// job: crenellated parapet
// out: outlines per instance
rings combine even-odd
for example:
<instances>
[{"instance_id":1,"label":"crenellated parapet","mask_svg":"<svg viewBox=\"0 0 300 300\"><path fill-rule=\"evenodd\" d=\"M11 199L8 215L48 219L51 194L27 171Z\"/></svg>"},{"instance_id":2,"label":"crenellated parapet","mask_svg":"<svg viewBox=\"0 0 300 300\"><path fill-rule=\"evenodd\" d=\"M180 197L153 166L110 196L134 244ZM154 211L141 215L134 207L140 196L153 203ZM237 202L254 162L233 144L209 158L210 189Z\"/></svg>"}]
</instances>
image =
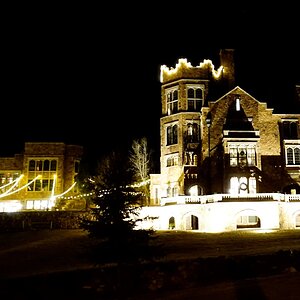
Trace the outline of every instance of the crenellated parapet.
<instances>
[{"instance_id":1,"label":"crenellated parapet","mask_svg":"<svg viewBox=\"0 0 300 300\"><path fill-rule=\"evenodd\" d=\"M165 65L161 66L160 80L163 84L168 82L173 81L184 78L185 79L204 79L202 80L218 79L222 78L224 69L221 65L217 70L211 60L205 59L197 66L193 66L187 60L188 59L179 59L174 69L173 67L170 68Z\"/></svg>"}]
</instances>

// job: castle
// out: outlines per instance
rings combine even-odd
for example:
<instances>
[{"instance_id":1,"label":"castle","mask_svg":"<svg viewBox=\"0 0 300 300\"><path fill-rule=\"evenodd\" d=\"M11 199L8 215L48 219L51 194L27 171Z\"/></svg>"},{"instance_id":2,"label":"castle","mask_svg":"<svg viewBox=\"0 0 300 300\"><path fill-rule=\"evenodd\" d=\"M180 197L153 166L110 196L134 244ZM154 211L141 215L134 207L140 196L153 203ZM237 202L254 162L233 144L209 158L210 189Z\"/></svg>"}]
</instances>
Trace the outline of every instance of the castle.
<instances>
[{"instance_id":1,"label":"castle","mask_svg":"<svg viewBox=\"0 0 300 300\"><path fill-rule=\"evenodd\" d=\"M154 221L146 226L151 226L157 229L166 229L173 228L182 230L219 231L234 230L242 228L279 229L300 227L300 133L299 128L300 114L294 113L277 114L267 104L256 99L241 87L235 85L235 72L234 49L221 49L220 54L220 67L216 68L211 60L206 59L197 66L193 66L185 59L180 59L175 68L161 66L161 100L160 137L161 141L160 174L151 174L150 192L151 198L149 207L143 207L143 214L155 217ZM296 92L299 97L300 86L296 84Z\"/></svg>"},{"instance_id":2,"label":"castle","mask_svg":"<svg viewBox=\"0 0 300 300\"><path fill-rule=\"evenodd\" d=\"M197 66L193 66L185 59L180 59L174 69L162 65L161 71L160 164L160 174L150 174L150 204L141 209L141 217L151 217L139 224L142 228L189 230L196 230L204 232L215 232L254 228L262 230L300 228L300 113L277 113L265 103L256 99L241 87L235 85L235 72L234 49L221 49L220 54L220 65L217 69L211 60L206 59ZM72 209L85 210L86 204L76 187L76 177L83 151L81 146L58 143L25 143L24 153L6 158L0 158L0 211ZM295 85L296 94L300 102L300 85Z\"/></svg>"}]
</instances>

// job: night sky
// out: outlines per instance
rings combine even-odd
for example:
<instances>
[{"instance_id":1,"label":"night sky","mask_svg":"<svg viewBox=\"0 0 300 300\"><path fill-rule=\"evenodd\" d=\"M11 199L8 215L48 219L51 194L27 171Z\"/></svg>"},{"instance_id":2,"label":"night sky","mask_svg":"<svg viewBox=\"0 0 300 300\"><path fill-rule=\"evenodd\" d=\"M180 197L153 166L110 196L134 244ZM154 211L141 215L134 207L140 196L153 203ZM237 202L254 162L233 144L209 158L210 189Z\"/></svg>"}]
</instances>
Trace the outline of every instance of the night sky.
<instances>
[{"instance_id":1,"label":"night sky","mask_svg":"<svg viewBox=\"0 0 300 300\"><path fill-rule=\"evenodd\" d=\"M21 7L7 11L7 21L2 29L1 97L2 101L2 122L0 156L11 156L22 151L26 141L62 142L82 145L94 153L101 155L119 147L126 148L134 138L147 137L155 154L159 152L160 85L159 78L161 64L174 68L179 58L187 58L195 67L205 59L210 59L219 68L219 51L223 48L235 49L237 84L261 102L267 102L268 106L295 111L294 90L296 84L300 84L299 25L296 18L296 8L272 8L268 10L258 7L249 7L244 4L198 7L165 6L144 2L139 5L133 4L109 4L104 7L88 5L82 6L54 7L26 8L26 15Z\"/></svg>"}]
</instances>

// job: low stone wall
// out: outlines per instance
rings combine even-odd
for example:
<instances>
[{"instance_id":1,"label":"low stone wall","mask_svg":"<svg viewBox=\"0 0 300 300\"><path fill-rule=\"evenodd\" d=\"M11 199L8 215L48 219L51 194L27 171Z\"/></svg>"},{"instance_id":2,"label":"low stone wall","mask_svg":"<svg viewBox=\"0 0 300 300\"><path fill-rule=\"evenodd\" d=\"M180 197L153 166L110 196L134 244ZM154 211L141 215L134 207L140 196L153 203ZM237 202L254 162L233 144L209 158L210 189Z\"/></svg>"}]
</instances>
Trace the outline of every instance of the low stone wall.
<instances>
[{"instance_id":1,"label":"low stone wall","mask_svg":"<svg viewBox=\"0 0 300 300\"><path fill-rule=\"evenodd\" d=\"M87 216L89 212L75 211L32 211L28 212L16 212L8 213L6 212L0 213L0 232L9 231L16 231L36 229L75 229L80 228L80 223L82 218Z\"/></svg>"}]
</instances>

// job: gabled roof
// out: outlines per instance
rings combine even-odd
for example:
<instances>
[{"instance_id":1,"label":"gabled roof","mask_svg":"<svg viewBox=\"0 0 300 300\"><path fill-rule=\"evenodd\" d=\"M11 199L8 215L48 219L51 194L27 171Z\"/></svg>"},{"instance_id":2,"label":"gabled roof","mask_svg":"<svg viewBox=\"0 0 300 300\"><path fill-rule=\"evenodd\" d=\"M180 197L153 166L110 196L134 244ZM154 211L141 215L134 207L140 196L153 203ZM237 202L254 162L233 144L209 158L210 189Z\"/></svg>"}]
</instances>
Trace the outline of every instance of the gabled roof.
<instances>
[{"instance_id":1,"label":"gabled roof","mask_svg":"<svg viewBox=\"0 0 300 300\"><path fill-rule=\"evenodd\" d=\"M270 110L273 111L273 108L267 108L267 103L265 102L261 102L259 101L255 98L240 87L238 86L236 86L236 87L229 91L221 97L215 101L208 101L213 103L221 101L225 98L229 96L227 95L234 94L245 94L249 97L253 99L253 100L257 102L261 105L265 106L265 108Z\"/></svg>"},{"instance_id":2,"label":"gabled roof","mask_svg":"<svg viewBox=\"0 0 300 300\"><path fill-rule=\"evenodd\" d=\"M223 126L224 137L229 138L256 138L257 136L252 124L252 123L248 118L245 113L240 103L240 99L236 99L236 100L232 102L228 109L225 123Z\"/></svg>"}]
</instances>

